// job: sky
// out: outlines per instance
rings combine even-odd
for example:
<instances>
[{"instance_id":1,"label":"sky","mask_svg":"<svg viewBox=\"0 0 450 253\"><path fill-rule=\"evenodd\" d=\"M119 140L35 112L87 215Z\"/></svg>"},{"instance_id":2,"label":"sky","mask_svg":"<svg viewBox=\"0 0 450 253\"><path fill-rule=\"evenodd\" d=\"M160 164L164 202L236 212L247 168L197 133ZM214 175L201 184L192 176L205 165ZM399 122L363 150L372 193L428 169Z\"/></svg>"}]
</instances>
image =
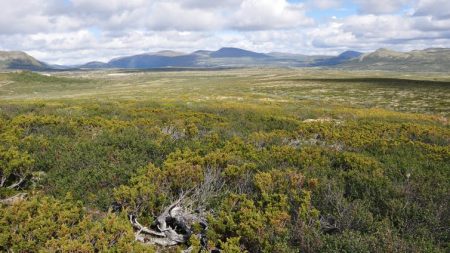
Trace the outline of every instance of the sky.
<instances>
[{"instance_id":1,"label":"sky","mask_svg":"<svg viewBox=\"0 0 450 253\"><path fill-rule=\"evenodd\" d=\"M40 60L55 64L77 64L93 61L107 61L114 57L166 50L189 52L201 49L216 50L222 47L236 47L259 52L284 52L306 54L323 54L332 55L347 50L355 50L367 52L382 48L404 51L434 47L450 47L450 0L0 0L0 50L17 50L24 51Z\"/></svg>"}]
</instances>

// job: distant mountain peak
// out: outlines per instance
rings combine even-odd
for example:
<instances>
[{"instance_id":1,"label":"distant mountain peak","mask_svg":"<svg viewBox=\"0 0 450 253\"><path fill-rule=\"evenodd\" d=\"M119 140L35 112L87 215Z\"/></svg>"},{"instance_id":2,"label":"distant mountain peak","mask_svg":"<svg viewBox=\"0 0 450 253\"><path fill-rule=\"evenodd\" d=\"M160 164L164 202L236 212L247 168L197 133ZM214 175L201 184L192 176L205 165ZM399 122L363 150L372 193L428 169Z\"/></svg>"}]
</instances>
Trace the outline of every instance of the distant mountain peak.
<instances>
[{"instance_id":1,"label":"distant mountain peak","mask_svg":"<svg viewBox=\"0 0 450 253\"><path fill-rule=\"evenodd\" d=\"M197 50L191 53L194 54L207 54L212 53L212 51L206 50Z\"/></svg>"},{"instance_id":2,"label":"distant mountain peak","mask_svg":"<svg viewBox=\"0 0 450 253\"><path fill-rule=\"evenodd\" d=\"M450 49L446 48L442 49L435 48L433 49L415 50L407 52L400 52L382 48L370 53L368 53L363 55L357 59L354 59L344 63L339 66L348 69L378 70L397 71L412 71L429 72L427 71L440 72L444 71L447 72L450 67Z\"/></svg>"},{"instance_id":3,"label":"distant mountain peak","mask_svg":"<svg viewBox=\"0 0 450 253\"><path fill-rule=\"evenodd\" d=\"M362 55L363 53L356 51L350 50L346 50L348 51L345 51L338 55L339 58L345 59L349 59L358 57Z\"/></svg>"},{"instance_id":4,"label":"distant mountain peak","mask_svg":"<svg viewBox=\"0 0 450 253\"><path fill-rule=\"evenodd\" d=\"M78 67L80 68L95 69L108 68L108 64L103 62L97 61L91 61L93 62L89 62L84 64Z\"/></svg>"},{"instance_id":5,"label":"distant mountain peak","mask_svg":"<svg viewBox=\"0 0 450 253\"><path fill-rule=\"evenodd\" d=\"M387 48L378 48L378 49L373 52L394 52L394 51Z\"/></svg>"},{"instance_id":6,"label":"distant mountain peak","mask_svg":"<svg viewBox=\"0 0 450 253\"><path fill-rule=\"evenodd\" d=\"M149 55L153 55L162 56L173 57L177 56L186 55L186 53L176 51L168 50L161 50L161 51L150 53L147 54Z\"/></svg>"},{"instance_id":7,"label":"distant mountain peak","mask_svg":"<svg viewBox=\"0 0 450 253\"><path fill-rule=\"evenodd\" d=\"M0 60L12 59L13 58L26 57L28 56L25 52L21 51L0 51Z\"/></svg>"},{"instance_id":8,"label":"distant mountain peak","mask_svg":"<svg viewBox=\"0 0 450 253\"><path fill-rule=\"evenodd\" d=\"M367 58L407 58L408 56L408 54L406 53L394 51L386 48L380 48L375 51L371 53L366 54L362 56L361 55L361 60L363 60Z\"/></svg>"},{"instance_id":9,"label":"distant mountain peak","mask_svg":"<svg viewBox=\"0 0 450 253\"><path fill-rule=\"evenodd\" d=\"M48 65L44 63L37 60L31 56L24 52L20 51L0 51L0 69L15 69L38 70L42 70L47 69L50 67Z\"/></svg>"},{"instance_id":10,"label":"distant mountain peak","mask_svg":"<svg viewBox=\"0 0 450 253\"><path fill-rule=\"evenodd\" d=\"M210 56L216 58L237 57L242 57L261 58L270 58L271 56L262 53L258 53L251 51L238 48L230 47L224 47L212 53L211 52Z\"/></svg>"},{"instance_id":11,"label":"distant mountain peak","mask_svg":"<svg viewBox=\"0 0 450 253\"><path fill-rule=\"evenodd\" d=\"M352 59L360 57L363 54L360 52L349 50L343 52L337 56L331 57L326 57L322 59L318 59L314 64L313 62L313 66L334 66L342 63Z\"/></svg>"}]
</instances>

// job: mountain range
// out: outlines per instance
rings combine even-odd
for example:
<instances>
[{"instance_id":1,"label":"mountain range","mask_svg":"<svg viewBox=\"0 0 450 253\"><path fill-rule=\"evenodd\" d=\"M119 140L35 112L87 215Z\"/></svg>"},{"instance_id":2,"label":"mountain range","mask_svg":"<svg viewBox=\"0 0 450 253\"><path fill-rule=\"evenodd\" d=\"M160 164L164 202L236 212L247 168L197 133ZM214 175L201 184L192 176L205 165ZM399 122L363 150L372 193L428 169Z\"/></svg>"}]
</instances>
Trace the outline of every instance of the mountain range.
<instances>
[{"instance_id":1,"label":"mountain range","mask_svg":"<svg viewBox=\"0 0 450 253\"><path fill-rule=\"evenodd\" d=\"M188 54L172 51L163 51L116 58L104 63L100 62L90 62L78 67L83 69L100 68L121 68L142 69L157 68L178 67L201 68L230 67L250 67L263 66L286 67L330 66L336 65L349 59L349 56L356 57L362 54L354 51L348 51L336 56L313 56L297 54L281 53L259 53L237 48L222 48L216 51L200 50Z\"/></svg>"},{"instance_id":2,"label":"mountain range","mask_svg":"<svg viewBox=\"0 0 450 253\"><path fill-rule=\"evenodd\" d=\"M313 67L367 70L425 71L446 72L450 70L450 49L444 48L433 48L422 50L416 50L408 52L398 52L386 49L379 49L374 52L364 54L356 51L346 51L336 56L295 54L278 52L266 53L260 53L237 48L226 47L216 51L200 50L190 53L185 53L167 50L158 52L141 54L116 58L106 62L95 61L73 67L50 65L37 60L23 52L11 51L0 51L0 69L48 70L69 69L142 69L165 68L192 68L255 67Z\"/></svg>"}]
</instances>

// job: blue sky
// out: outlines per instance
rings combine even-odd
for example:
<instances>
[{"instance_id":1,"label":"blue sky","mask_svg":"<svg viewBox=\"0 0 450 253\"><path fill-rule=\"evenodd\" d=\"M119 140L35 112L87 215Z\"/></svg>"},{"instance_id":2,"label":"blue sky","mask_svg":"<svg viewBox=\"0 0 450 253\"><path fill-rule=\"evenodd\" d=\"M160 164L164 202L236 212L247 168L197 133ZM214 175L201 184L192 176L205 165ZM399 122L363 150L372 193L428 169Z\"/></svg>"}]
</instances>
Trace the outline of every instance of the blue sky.
<instances>
[{"instance_id":1,"label":"blue sky","mask_svg":"<svg viewBox=\"0 0 450 253\"><path fill-rule=\"evenodd\" d=\"M0 0L0 50L22 50L46 62L62 64L72 64L95 60L105 61L114 57L163 50L173 50L189 52L199 49L215 50L227 46L238 47L261 52L277 51L308 54L337 54L346 50L372 51L382 47L403 51L433 47L450 47L450 0L231 0L27 0L16 1Z\"/></svg>"},{"instance_id":2,"label":"blue sky","mask_svg":"<svg viewBox=\"0 0 450 253\"><path fill-rule=\"evenodd\" d=\"M314 18L319 21L325 21L331 17L335 16L336 17L342 18L347 16L354 15L357 13L357 6L350 1L340 1L339 7L329 8L310 8L308 15ZM308 2L307 1L295 0L290 0L287 2L294 3L301 3L308 4ZM333 1L336 2L338 1Z\"/></svg>"}]
</instances>

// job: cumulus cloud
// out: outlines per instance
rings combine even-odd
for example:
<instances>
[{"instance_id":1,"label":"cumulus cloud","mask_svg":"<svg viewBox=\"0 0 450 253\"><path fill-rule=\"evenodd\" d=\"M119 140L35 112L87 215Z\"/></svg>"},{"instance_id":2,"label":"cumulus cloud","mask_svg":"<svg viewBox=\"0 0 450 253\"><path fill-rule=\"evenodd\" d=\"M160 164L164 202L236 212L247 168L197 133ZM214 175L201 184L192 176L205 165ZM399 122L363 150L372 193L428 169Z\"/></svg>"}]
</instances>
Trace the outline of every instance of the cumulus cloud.
<instances>
[{"instance_id":1,"label":"cumulus cloud","mask_svg":"<svg viewBox=\"0 0 450 253\"><path fill-rule=\"evenodd\" d=\"M47 0L22 0L20 5L15 2L7 0L0 0L2 7L2 12L0 16L0 33L24 33L45 32L49 30L59 30L64 31L94 26L109 30L134 30L138 29L157 30L165 30L169 29L186 31L193 30L236 29L248 30L257 29L287 28L295 26L311 24L312 20L305 15L305 10L302 4L290 3L285 0L235 0L213 1L187 0L157 0L153 1L139 0L73 0L69 1Z\"/></svg>"},{"instance_id":2,"label":"cumulus cloud","mask_svg":"<svg viewBox=\"0 0 450 253\"><path fill-rule=\"evenodd\" d=\"M44 32L52 30L53 31L63 31L73 29L77 29L81 27L83 22L79 19L64 15L59 15L55 10L62 9L61 3L56 0L43 1L41 0L24 0L19 3L15 1L0 0L0 4L1 8L0 13L0 34L29 33Z\"/></svg>"},{"instance_id":3,"label":"cumulus cloud","mask_svg":"<svg viewBox=\"0 0 450 253\"><path fill-rule=\"evenodd\" d=\"M357 42L356 36L351 32L343 30L343 24L338 22L332 22L326 25L320 26L308 32L308 37L312 38L311 45L318 48L332 48L341 47L345 45L351 45Z\"/></svg>"},{"instance_id":4,"label":"cumulus cloud","mask_svg":"<svg viewBox=\"0 0 450 253\"><path fill-rule=\"evenodd\" d=\"M194 0L180 0L182 1L178 1L182 4L182 6L190 8L209 9L228 8L232 8L235 6L239 6L242 2L242 0L228 0L214 1Z\"/></svg>"},{"instance_id":5,"label":"cumulus cloud","mask_svg":"<svg viewBox=\"0 0 450 253\"><path fill-rule=\"evenodd\" d=\"M390 38L395 38L409 36L414 36L413 32L414 32L411 28L411 20L400 16L388 15L381 15L379 16L370 14L372 15L351 16L343 20L343 25L342 27L344 31L353 33L357 37L369 39L377 38L381 39Z\"/></svg>"},{"instance_id":6,"label":"cumulus cloud","mask_svg":"<svg viewBox=\"0 0 450 253\"><path fill-rule=\"evenodd\" d=\"M348 49L367 51L382 47L405 50L435 46L450 46L450 0L311 0L299 1L277 0L224 0L220 1L196 0L21 0L20 4L9 0L0 0L0 50L22 50L50 63L68 64L81 63L93 60L107 60L113 57L166 49L170 49L188 52L200 49L214 50L224 46L233 46L263 52L278 51L313 54L335 54ZM336 8L351 10L345 17L324 19L317 18L316 11L333 15L338 12Z\"/></svg>"},{"instance_id":7,"label":"cumulus cloud","mask_svg":"<svg viewBox=\"0 0 450 253\"><path fill-rule=\"evenodd\" d=\"M261 30L267 29L286 28L296 27L304 25L309 25L313 23L312 19L306 17L304 7L302 4L290 4L284 0L246 0L241 3L240 7L232 19L233 24L231 26L238 29Z\"/></svg>"},{"instance_id":8,"label":"cumulus cloud","mask_svg":"<svg viewBox=\"0 0 450 253\"><path fill-rule=\"evenodd\" d=\"M121 0L107 0L109 1L99 0L95 1L89 0L71 0L69 4L70 4L77 10L89 12L96 14L103 13L114 13L118 11L122 12L135 9L140 8L146 5L149 1L141 0L129 0L125 1Z\"/></svg>"},{"instance_id":9,"label":"cumulus cloud","mask_svg":"<svg viewBox=\"0 0 450 253\"><path fill-rule=\"evenodd\" d=\"M450 19L450 1L446 0L419 0L414 14L417 16L430 16L437 19Z\"/></svg>"},{"instance_id":10,"label":"cumulus cloud","mask_svg":"<svg viewBox=\"0 0 450 253\"><path fill-rule=\"evenodd\" d=\"M341 6L342 5L342 1L340 0L309 0L307 3L307 5L316 7L320 9L324 9L337 8Z\"/></svg>"},{"instance_id":11,"label":"cumulus cloud","mask_svg":"<svg viewBox=\"0 0 450 253\"><path fill-rule=\"evenodd\" d=\"M354 1L359 7L359 11L364 14L384 14L393 13L398 11L404 7L412 2L411 0L354 0Z\"/></svg>"}]
</instances>

